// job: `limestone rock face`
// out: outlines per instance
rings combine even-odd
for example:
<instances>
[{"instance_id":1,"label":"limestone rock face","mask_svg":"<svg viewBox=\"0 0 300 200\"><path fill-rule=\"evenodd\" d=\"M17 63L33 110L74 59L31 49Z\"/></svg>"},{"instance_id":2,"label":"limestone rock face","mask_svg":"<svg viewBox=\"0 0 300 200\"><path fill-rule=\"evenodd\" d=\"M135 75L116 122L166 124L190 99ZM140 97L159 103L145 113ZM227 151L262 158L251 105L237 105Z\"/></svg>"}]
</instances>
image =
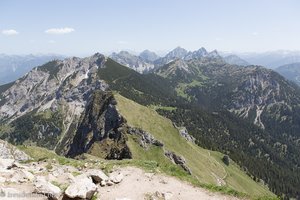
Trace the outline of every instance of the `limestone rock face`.
<instances>
[{"instance_id":1,"label":"limestone rock face","mask_svg":"<svg viewBox=\"0 0 300 200\"><path fill-rule=\"evenodd\" d=\"M23 152L18 149L12 145L5 141L1 140L0 141L0 158L5 159L13 159L17 161L25 161L30 159L30 157Z\"/></svg>"},{"instance_id":2,"label":"limestone rock face","mask_svg":"<svg viewBox=\"0 0 300 200\"><path fill-rule=\"evenodd\" d=\"M7 88L0 90L0 124L5 121L5 130L0 126L1 137L13 144L32 144L45 147L49 149L54 150L59 154L63 154L67 151L66 147L72 135L87 104L95 90L105 91L108 87L106 83L98 78L98 69L103 68L106 61L106 57L98 53L94 55L83 59L75 57L62 60L55 60L33 69L24 76L13 83Z\"/></svg>"},{"instance_id":3,"label":"limestone rock face","mask_svg":"<svg viewBox=\"0 0 300 200\"><path fill-rule=\"evenodd\" d=\"M146 73L150 71L150 70L154 68L154 63L153 65L152 61L147 60L140 56L136 56L126 51L120 51L122 52L110 54L112 55L109 56L116 61L140 73Z\"/></svg>"}]
</instances>

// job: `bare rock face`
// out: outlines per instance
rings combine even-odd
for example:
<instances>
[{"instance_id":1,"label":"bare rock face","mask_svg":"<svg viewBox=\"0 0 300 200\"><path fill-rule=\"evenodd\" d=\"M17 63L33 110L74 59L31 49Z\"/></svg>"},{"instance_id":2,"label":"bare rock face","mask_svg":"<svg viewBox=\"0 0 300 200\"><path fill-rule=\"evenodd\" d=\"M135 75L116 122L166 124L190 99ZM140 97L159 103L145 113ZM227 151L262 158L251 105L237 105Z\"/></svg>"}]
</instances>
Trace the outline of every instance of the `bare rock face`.
<instances>
[{"instance_id":1,"label":"bare rock face","mask_svg":"<svg viewBox=\"0 0 300 200\"><path fill-rule=\"evenodd\" d=\"M26 154L15 147L7 142L2 140L0 140L0 158L5 159L13 159L17 161L25 161L30 159L30 157Z\"/></svg>"},{"instance_id":2,"label":"bare rock face","mask_svg":"<svg viewBox=\"0 0 300 200\"><path fill-rule=\"evenodd\" d=\"M135 135L136 135L140 137L140 141L139 142L141 147L145 148L146 149L151 145L162 147L165 145L160 141L154 138L151 134L147 132L142 130L143 129L129 127L128 130L128 134Z\"/></svg>"},{"instance_id":3,"label":"bare rock face","mask_svg":"<svg viewBox=\"0 0 300 200\"><path fill-rule=\"evenodd\" d=\"M169 151L165 151L165 155L175 164L178 165L184 169L187 173L191 174L191 170L187 167L186 162L184 158L184 157L177 155L173 152Z\"/></svg>"},{"instance_id":4,"label":"bare rock face","mask_svg":"<svg viewBox=\"0 0 300 200\"><path fill-rule=\"evenodd\" d=\"M96 54L82 59L74 57L63 60L55 60L35 68L18 80L14 82L11 86L3 90L0 95L0 123L3 122L12 129L10 133L2 132L1 138L4 138L14 144L22 144L26 143L45 147L59 153L63 152L69 138L63 137L73 132L78 123L80 117L84 111L87 103L95 90L105 90L109 87L106 83L98 78L98 69L104 67L106 60L105 56L100 54Z\"/></svg>"},{"instance_id":5,"label":"bare rock face","mask_svg":"<svg viewBox=\"0 0 300 200\"><path fill-rule=\"evenodd\" d=\"M70 147L66 155L72 157L74 157L87 152L93 155L101 157L107 159L118 159L131 158L131 153L126 143L127 139L125 126L126 120L117 112L115 105L116 102L111 92L96 91L93 96L81 118L81 122L78 127L73 140L70 144Z\"/></svg>"},{"instance_id":6,"label":"bare rock face","mask_svg":"<svg viewBox=\"0 0 300 200\"><path fill-rule=\"evenodd\" d=\"M0 107L0 117L14 119L38 108L40 111L49 108L55 109L62 100L68 101L70 98L77 97L73 103L77 103L78 105L84 105L84 95L77 96L78 94L87 93L93 88L104 89L106 86L94 79L98 67L102 67L105 61L105 56L98 54L93 55L93 56L82 59L74 57L66 59L62 61L57 60L47 63L44 65L33 69L22 78L18 80L8 89L2 95L5 100L4 105Z\"/></svg>"},{"instance_id":7,"label":"bare rock face","mask_svg":"<svg viewBox=\"0 0 300 200\"><path fill-rule=\"evenodd\" d=\"M188 141L195 143L195 138L189 134L186 128L187 127L181 127L179 130L180 135L186 139Z\"/></svg>"},{"instance_id":8,"label":"bare rock face","mask_svg":"<svg viewBox=\"0 0 300 200\"><path fill-rule=\"evenodd\" d=\"M142 57L133 55L126 51L120 51L122 52L110 54L110 57L123 65L124 65L140 73L146 73L152 69L154 68L154 64L151 61L143 59Z\"/></svg>"},{"instance_id":9,"label":"bare rock face","mask_svg":"<svg viewBox=\"0 0 300 200\"><path fill-rule=\"evenodd\" d=\"M0 159L0 168L3 169L9 169L13 167L15 162L15 160L13 159Z\"/></svg>"},{"instance_id":10,"label":"bare rock face","mask_svg":"<svg viewBox=\"0 0 300 200\"><path fill-rule=\"evenodd\" d=\"M178 127L173 121L173 126L177 129L179 130L179 134L188 141L194 143L195 143L195 139L196 140L193 136L189 134L187 129L185 128L187 127Z\"/></svg>"}]
</instances>

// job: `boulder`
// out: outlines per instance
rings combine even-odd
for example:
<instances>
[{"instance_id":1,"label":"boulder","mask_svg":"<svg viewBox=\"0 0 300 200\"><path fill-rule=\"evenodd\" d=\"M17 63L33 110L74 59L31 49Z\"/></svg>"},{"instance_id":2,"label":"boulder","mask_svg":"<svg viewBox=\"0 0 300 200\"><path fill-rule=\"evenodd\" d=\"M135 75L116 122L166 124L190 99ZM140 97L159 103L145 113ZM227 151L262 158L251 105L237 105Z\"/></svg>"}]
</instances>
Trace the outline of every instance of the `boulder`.
<instances>
[{"instance_id":1,"label":"boulder","mask_svg":"<svg viewBox=\"0 0 300 200\"><path fill-rule=\"evenodd\" d=\"M10 169L14 166L15 160L13 159L0 159L0 168L3 169Z\"/></svg>"},{"instance_id":2,"label":"boulder","mask_svg":"<svg viewBox=\"0 0 300 200\"><path fill-rule=\"evenodd\" d=\"M106 183L107 186L111 186L115 184L110 180L107 180Z\"/></svg>"},{"instance_id":3,"label":"boulder","mask_svg":"<svg viewBox=\"0 0 300 200\"><path fill-rule=\"evenodd\" d=\"M92 178L93 182L97 183L101 183L101 181L107 181L108 179L108 177L103 171L95 169L90 169L86 171L86 174L90 177Z\"/></svg>"},{"instance_id":4,"label":"boulder","mask_svg":"<svg viewBox=\"0 0 300 200\"><path fill-rule=\"evenodd\" d=\"M23 173L25 179L29 180L30 181L34 181L35 177L32 173L22 169L22 170L19 171L22 173Z\"/></svg>"},{"instance_id":5,"label":"boulder","mask_svg":"<svg viewBox=\"0 0 300 200\"><path fill-rule=\"evenodd\" d=\"M79 199L91 199L94 194L97 190L97 187L93 182L91 177L87 177L87 176L83 174L81 175L80 175L75 178L75 182L70 185L66 190L65 192L65 196L67 196L67 198L74 199L78 198Z\"/></svg>"},{"instance_id":6,"label":"boulder","mask_svg":"<svg viewBox=\"0 0 300 200\"><path fill-rule=\"evenodd\" d=\"M106 181L102 181L99 183L101 184L99 185L103 187L106 186Z\"/></svg>"},{"instance_id":7,"label":"boulder","mask_svg":"<svg viewBox=\"0 0 300 200\"><path fill-rule=\"evenodd\" d=\"M47 181L46 181L45 177L38 176L40 177L36 177L34 184L35 190L34 188L34 193L41 194L42 194L48 197L48 199L57 200L58 200L62 193L60 188L52 184Z\"/></svg>"},{"instance_id":8,"label":"boulder","mask_svg":"<svg viewBox=\"0 0 300 200\"><path fill-rule=\"evenodd\" d=\"M120 183L123 179L124 177L122 173L119 173L115 174L117 173L112 173L109 178L112 182L116 184Z\"/></svg>"}]
</instances>

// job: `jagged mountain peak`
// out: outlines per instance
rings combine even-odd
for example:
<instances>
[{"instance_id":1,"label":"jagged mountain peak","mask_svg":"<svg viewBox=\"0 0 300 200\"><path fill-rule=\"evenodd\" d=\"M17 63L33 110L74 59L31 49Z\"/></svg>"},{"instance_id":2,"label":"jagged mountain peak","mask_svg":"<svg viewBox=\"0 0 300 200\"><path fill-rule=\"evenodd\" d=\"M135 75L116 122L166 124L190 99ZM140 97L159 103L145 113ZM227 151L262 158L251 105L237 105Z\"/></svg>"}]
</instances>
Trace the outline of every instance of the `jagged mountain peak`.
<instances>
[{"instance_id":1,"label":"jagged mountain peak","mask_svg":"<svg viewBox=\"0 0 300 200\"><path fill-rule=\"evenodd\" d=\"M201 47L201 48L195 51L192 51L188 52L188 54L183 58L186 60L196 59L204 57L208 54L207 50L203 47Z\"/></svg>"},{"instance_id":2,"label":"jagged mountain peak","mask_svg":"<svg viewBox=\"0 0 300 200\"><path fill-rule=\"evenodd\" d=\"M212 58L222 58L219 54L217 50L214 50L210 52L207 54L207 57Z\"/></svg>"},{"instance_id":3,"label":"jagged mountain peak","mask_svg":"<svg viewBox=\"0 0 300 200\"><path fill-rule=\"evenodd\" d=\"M177 47L168 53L165 57L165 58L170 59L180 58L184 58L188 52L187 50L179 46Z\"/></svg>"},{"instance_id":4,"label":"jagged mountain peak","mask_svg":"<svg viewBox=\"0 0 300 200\"><path fill-rule=\"evenodd\" d=\"M135 70L136 71L140 73L145 73L154 68L154 66L151 61L150 63L148 60L146 60L139 56L134 55L126 51L121 51L118 53L112 53L109 57L123 65Z\"/></svg>"},{"instance_id":5,"label":"jagged mountain peak","mask_svg":"<svg viewBox=\"0 0 300 200\"><path fill-rule=\"evenodd\" d=\"M104 56L104 55L98 52L97 52L93 55L91 56L94 57L99 57L97 58L102 57Z\"/></svg>"},{"instance_id":6,"label":"jagged mountain peak","mask_svg":"<svg viewBox=\"0 0 300 200\"><path fill-rule=\"evenodd\" d=\"M118 53L118 54L123 55L125 55L136 56L134 55L129 52L125 50L123 50Z\"/></svg>"},{"instance_id":7,"label":"jagged mountain peak","mask_svg":"<svg viewBox=\"0 0 300 200\"><path fill-rule=\"evenodd\" d=\"M153 62L159 58L159 57L156 53L149 50L145 50L139 54L139 57L143 58L145 60L151 62Z\"/></svg>"},{"instance_id":8,"label":"jagged mountain peak","mask_svg":"<svg viewBox=\"0 0 300 200\"><path fill-rule=\"evenodd\" d=\"M95 89L100 89L104 90L106 88L105 84L98 80L97 79L97 69L103 67L106 59L102 54L95 54L95 55L81 59L77 57L73 57L62 60L54 60L43 65L35 68L17 81L9 88L1 94L1 100L0 115L2 119L7 119L12 120L24 115L36 109L41 110L45 110L51 108L55 109L63 101L68 101L73 98L73 104L68 107L73 107L75 112L79 112L87 99L89 92ZM81 94L85 92L85 96Z\"/></svg>"},{"instance_id":9,"label":"jagged mountain peak","mask_svg":"<svg viewBox=\"0 0 300 200\"><path fill-rule=\"evenodd\" d=\"M200 48L194 52L200 53L204 56L205 55L208 53L206 49L203 47Z\"/></svg>"}]
</instances>

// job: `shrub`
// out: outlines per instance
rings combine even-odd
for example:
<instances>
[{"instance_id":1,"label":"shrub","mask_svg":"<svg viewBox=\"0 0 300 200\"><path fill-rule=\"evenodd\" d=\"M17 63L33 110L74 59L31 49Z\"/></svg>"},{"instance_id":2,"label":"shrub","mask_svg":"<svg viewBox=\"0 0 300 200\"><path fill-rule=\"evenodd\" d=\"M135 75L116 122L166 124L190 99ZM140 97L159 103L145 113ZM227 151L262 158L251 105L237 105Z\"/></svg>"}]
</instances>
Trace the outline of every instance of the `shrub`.
<instances>
[{"instance_id":1,"label":"shrub","mask_svg":"<svg viewBox=\"0 0 300 200\"><path fill-rule=\"evenodd\" d=\"M229 164L229 156L228 155L224 155L222 159L222 160L224 163L225 164L228 166Z\"/></svg>"}]
</instances>

